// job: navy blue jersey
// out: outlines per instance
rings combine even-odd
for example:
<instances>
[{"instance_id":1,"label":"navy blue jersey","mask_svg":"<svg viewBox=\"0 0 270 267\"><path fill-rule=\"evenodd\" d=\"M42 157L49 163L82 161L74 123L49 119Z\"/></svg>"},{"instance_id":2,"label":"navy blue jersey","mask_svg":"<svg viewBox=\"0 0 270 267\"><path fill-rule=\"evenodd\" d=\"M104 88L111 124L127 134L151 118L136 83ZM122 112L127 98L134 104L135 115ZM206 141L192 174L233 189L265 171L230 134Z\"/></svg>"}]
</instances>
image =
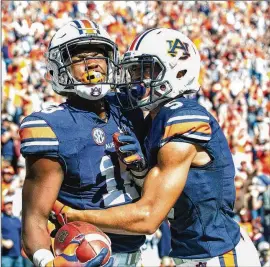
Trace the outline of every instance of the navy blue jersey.
<instances>
[{"instance_id":1,"label":"navy blue jersey","mask_svg":"<svg viewBox=\"0 0 270 267\"><path fill-rule=\"evenodd\" d=\"M115 96L109 95L106 97L109 102L108 108L108 119L107 124L94 113L83 110L70 104L69 102L34 113L24 119L20 127L21 145L21 152L23 156L32 155L38 155L58 158L64 169L64 179L59 193L58 200L73 208L82 210L93 209L104 209L115 206L131 203L137 200L140 196L139 190L135 185L124 165L120 163L113 144L112 135L116 132L128 132L133 135L133 125L120 111L114 104L115 100ZM107 234L111 239L113 252L130 252L138 250L145 240L144 236L134 236ZM136 123L143 119L142 113L133 112L132 117L134 117Z\"/></svg>"},{"instance_id":2,"label":"navy blue jersey","mask_svg":"<svg viewBox=\"0 0 270 267\"><path fill-rule=\"evenodd\" d=\"M159 112L152 122L152 126L145 141L145 145L147 152L148 160L152 168L157 162L157 154L160 148L169 142L182 142L200 145L209 155L211 160L208 164L198 167L191 166L188 175L187 181L183 191L169 214L169 219L171 224L172 246L171 256L174 257L190 259L197 259L213 257L224 253L234 248L240 240L240 233L238 224L233 219L234 214L233 210L235 195L234 179L235 171L234 165L227 141L215 118L194 100L188 99L181 97L166 104Z\"/></svg>"}]
</instances>

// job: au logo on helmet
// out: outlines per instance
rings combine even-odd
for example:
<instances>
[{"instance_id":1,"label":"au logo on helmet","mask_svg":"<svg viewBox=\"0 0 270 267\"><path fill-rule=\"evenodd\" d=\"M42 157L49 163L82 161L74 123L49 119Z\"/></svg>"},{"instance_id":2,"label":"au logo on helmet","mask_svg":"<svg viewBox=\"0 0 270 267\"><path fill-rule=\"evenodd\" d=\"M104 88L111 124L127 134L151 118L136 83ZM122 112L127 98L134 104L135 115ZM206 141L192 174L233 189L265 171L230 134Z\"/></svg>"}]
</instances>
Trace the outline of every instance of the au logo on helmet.
<instances>
[{"instance_id":1,"label":"au logo on helmet","mask_svg":"<svg viewBox=\"0 0 270 267\"><path fill-rule=\"evenodd\" d=\"M173 57L175 57L177 54L179 49L183 50L183 54L182 55L179 59L183 59L184 60L190 57L189 48L189 47L188 43L183 42L179 39L177 38L174 40L167 40L168 45L169 43L169 48L168 53Z\"/></svg>"}]
</instances>

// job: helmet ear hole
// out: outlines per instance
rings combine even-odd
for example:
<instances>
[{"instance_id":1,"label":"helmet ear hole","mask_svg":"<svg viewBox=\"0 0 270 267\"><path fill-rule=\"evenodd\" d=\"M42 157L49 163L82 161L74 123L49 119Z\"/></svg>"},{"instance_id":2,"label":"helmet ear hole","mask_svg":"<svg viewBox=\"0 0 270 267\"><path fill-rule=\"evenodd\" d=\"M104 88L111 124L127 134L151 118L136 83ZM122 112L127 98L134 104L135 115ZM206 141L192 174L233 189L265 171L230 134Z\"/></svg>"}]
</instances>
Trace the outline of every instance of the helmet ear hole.
<instances>
[{"instance_id":1,"label":"helmet ear hole","mask_svg":"<svg viewBox=\"0 0 270 267\"><path fill-rule=\"evenodd\" d=\"M179 79L183 77L187 72L187 70L182 70L178 72L176 78Z\"/></svg>"}]
</instances>

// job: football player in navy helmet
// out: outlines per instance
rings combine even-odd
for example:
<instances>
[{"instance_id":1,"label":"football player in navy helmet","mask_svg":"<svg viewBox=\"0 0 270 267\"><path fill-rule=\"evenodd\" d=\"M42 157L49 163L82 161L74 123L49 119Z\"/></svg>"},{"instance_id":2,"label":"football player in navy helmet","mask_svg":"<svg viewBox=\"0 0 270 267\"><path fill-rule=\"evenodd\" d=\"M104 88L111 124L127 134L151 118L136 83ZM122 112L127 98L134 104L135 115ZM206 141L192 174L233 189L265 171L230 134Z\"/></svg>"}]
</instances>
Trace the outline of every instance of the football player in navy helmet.
<instances>
[{"instance_id":1,"label":"football player in navy helmet","mask_svg":"<svg viewBox=\"0 0 270 267\"><path fill-rule=\"evenodd\" d=\"M73 209L62 209L68 220L82 220L94 223L100 227L121 229L134 233L153 234L164 219L169 217L171 233L171 249L170 256L173 257L176 265L191 266L260 266L258 255L253 243L248 236L233 219L234 215L235 188L234 184L235 168L227 141L216 119L192 97L200 88L198 81L200 69L200 57L197 49L190 39L178 31L170 29L161 28L147 30L135 39L126 53L121 63L121 83L119 88L126 98L122 105L128 109L139 108L150 111L150 128L144 143L147 154L147 160L151 169L144 180L141 200L134 203L119 207L96 211L77 211Z\"/></svg>"},{"instance_id":2,"label":"football player in navy helmet","mask_svg":"<svg viewBox=\"0 0 270 267\"><path fill-rule=\"evenodd\" d=\"M106 209L110 207L136 202L140 196L140 189L135 183L131 175L131 170L139 172L144 171L146 166L139 166L136 162L143 157L140 147L134 133L134 128L139 129L138 125L142 125L144 119L141 110L125 114L120 109L115 95L110 92L114 87L118 61L118 49L105 30L94 22L86 19L71 21L59 29L52 38L46 55L48 72L46 77L50 82L54 91L61 95L67 96L67 101L57 106L51 106L38 112L34 112L23 120L20 126L21 152L26 159L27 172L23 190L23 208L22 212L23 224L22 236L24 249L26 253L36 266L76 266L76 259L63 255L55 257L50 250L51 243L50 236L47 230L47 221L53 205L56 199L73 208L84 210L89 209ZM131 238L124 231L113 229L107 233L111 240L114 262L114 266L129 264L134 267L140 259L139 247L144 243L145 237L142 233ZM121 134L125 141L125 145L132 148L126 154L128 169L119 159L114 144L113 136ZM98 257L88 262L86 266L99 266L107 252L103 250ZM105 266L112 266L111 258ZM133 143L126 140L131 138Z\"/></svg>"}]
</instances>

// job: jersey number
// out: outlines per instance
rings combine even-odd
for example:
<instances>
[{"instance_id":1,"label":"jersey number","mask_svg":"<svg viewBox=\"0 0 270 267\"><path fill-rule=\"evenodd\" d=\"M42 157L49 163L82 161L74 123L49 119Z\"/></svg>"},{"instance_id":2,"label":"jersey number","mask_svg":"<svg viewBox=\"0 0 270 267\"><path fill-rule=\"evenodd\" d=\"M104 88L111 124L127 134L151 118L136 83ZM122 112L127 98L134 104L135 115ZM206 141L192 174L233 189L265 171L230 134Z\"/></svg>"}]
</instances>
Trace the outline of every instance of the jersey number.
<instances>
[{"instance_id":1,"label":"jersey number","mask_svg":"<svg viewBox=\"0 0 270 267\"><path fill-rule=\"evenodd\" d=\"M115 179L115 167L111 159L111 157L106 155L102 157L100 164L100 170L103 177L104 175L106 180L107 194L103 194L104 206L106 207L123 204L124 203L130 203L132 199L136 199L139 198L139 194L131 180L127 171L123 172L119 178Z\"/></svg>"},{"instance_id":2,"label":"jersey number","mask_svg":"<svg viewBox=\"0 0 270 267\"><path fill-rule=\"evenodd\" d=\"M166 104L165 107L167 107L173 110L179 108L183 106L184 105L180 102L170 102Z\"/></svg>"}]
</instances>

